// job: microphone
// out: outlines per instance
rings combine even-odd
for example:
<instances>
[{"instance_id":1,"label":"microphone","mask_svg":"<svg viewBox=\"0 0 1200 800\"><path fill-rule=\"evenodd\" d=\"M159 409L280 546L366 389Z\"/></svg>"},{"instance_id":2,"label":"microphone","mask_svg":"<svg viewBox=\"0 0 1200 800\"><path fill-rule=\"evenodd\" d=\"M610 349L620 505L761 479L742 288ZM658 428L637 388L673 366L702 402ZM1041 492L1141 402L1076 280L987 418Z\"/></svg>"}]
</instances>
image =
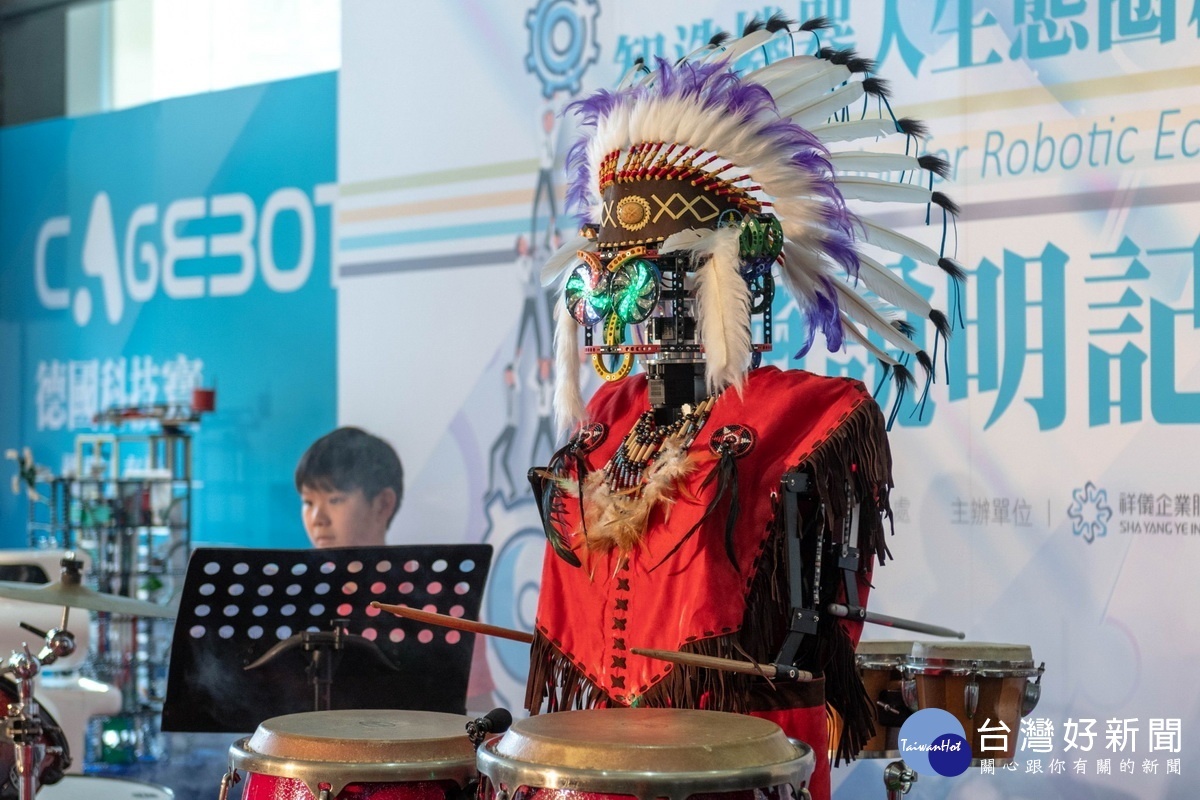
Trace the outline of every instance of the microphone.
<instances>
[{"instance_id":1,"label":"microphone","mask_svg":"<svg viewBox=\"0 0 1200 800\"><path fill-rule=\"evenodd\" d=\"M489 734L499 734L505 732L511 725L513 721L511 713L503 707L493 709L482 717L469 721L466 726L467 735L473 745L477 748Z\"/></svg>"}]
</instances>

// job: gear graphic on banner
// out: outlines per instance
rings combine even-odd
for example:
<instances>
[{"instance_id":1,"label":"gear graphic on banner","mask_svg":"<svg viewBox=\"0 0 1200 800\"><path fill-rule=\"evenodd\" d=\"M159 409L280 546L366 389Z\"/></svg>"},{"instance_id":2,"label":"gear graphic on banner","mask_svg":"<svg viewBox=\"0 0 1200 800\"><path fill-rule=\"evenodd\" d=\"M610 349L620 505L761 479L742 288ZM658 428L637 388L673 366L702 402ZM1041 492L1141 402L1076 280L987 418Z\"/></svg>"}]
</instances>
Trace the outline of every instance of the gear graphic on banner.
<instances>
[{"instance_id":1,"label":"gear graphic on banner","mask_svg":"<svg viewBox=\"0 0 1200 800\"><path fill-rule=\"evenodd\" d=\"M600 10L596 0L539 0L536 6L527 13L526 26L529 30L529 47L525 61L527 71L537 75L541 83L543 97L550 100L559 90L574 95L580 91L582 77L588 67L597 61L599 54L595 23Z\"/></svg>"}]
</instances>

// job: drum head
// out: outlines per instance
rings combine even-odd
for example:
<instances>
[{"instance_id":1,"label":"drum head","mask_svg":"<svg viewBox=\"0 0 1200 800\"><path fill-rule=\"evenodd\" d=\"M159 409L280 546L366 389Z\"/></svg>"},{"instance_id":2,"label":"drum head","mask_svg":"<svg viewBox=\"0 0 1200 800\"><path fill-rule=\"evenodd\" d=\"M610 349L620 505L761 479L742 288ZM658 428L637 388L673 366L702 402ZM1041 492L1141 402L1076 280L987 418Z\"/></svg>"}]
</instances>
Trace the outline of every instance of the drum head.
<instances>
[{"instance_id":1,"label":"drum head","mask_svg":"<svg viewBox=\"0 0 1200 800\"><path fill-rule=\"evenodd\" d=\"M444 713L379 709L296 713L273 718L262 722L248 743L248 749L260 755L283 759L349 763L368 762L372 763L391 762L405 763L439 761L457 757L472 761L474 750L466 734L468 718Z\"/></svg>"},{"instance_id":2,"label":"drum head","mask_svg":"<svg viewBox=\"0 0 1200 800\"><path fill-rule=\"evenodd\" d=\"M516 721L495 747L497 754L546 766L604 770L684 772L758 767L795 759L796 747L776 724L760 718L719 712L667 709L599 709L586 711L550 713Z\"/></svg>"},{"instance_id":3,"label":"drum head","mask_svg":"<svg viewBox=\"0 0 1200 800\"><path fill-rule=\"evenodd\" d=\"M777 725L765 719L721 712L672 709L617 708L552 713L519 720L502 737L489 741L479 751L479 771L511 792L520 786L620 793L642 798L660 797L683 798L698 792L717 792L769 787L787 784L799 789L812 773L814 758L808 745L790 740Z\"/></svg>"},{"instance_id":4,"label":"drum head","mask_svg":"<svg viewBox=\"0 0 1200 800\"><path fill-rule=\"evenodd\" d=\"M272 718L261 723L254 735L230 746L231 767L258 774L304 781L316 797L320 783L331 784L334 797L349 783L364 783L453 780L463 787L475 774L475 752L466 734L467 718L438 712L386 710L347 710L299 713Z\"/></svg>"},{"instance_id":5,"label":"drum head","mask_svg":"<svg viewBox=\"0 0 1200 800\"><path fill-rule=\"evenodd\" d=\"M974 642L913 642L911 652L912 658L965 661L1024 663L1032 666L1033 658L1031 648L1026 645Z\"/></svg>"},{"instance_id":6,"label":"drum head","mask_svg":"<svg viewBox=\"0 0 1200 800\"><path fill-rule=\"evenodd\" d=\"M856 661L861 666L872 668L901 664L910 654L915 642L904 640L861 640L856 649Z\"/></svg>"},{"instance_id":7,"label":"drum head","mask_svg":"<svg viewBox=\"0 0 1200 800\"><path fill-rule=\"evenodd\" d=\"M175 796L169 788L144 782L97 776L68 775L60 782L52 786L44 787L37 794L38 800L97 800L101 797L105 800L169 800Z\"/></svg>"}]
</instances>

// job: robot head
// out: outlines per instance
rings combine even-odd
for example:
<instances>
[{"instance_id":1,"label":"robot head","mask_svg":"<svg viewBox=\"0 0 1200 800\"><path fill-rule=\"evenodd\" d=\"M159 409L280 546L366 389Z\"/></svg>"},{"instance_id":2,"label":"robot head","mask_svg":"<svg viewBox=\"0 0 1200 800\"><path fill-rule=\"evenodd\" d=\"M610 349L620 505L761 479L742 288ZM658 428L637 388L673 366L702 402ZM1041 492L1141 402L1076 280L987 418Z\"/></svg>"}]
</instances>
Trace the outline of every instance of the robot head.
<instances>
[{"instance_id":1,"label":"robot head","mask_svg":"<svg viewBox=\"0 0 1200 800\"><path fill-rule=\"evenodd\" d=\"M776 275L782 280L806 316L808 332L802 355L820 330L831 350L841 349L845 338L864 343L899 374L907 375L898 356L885 351L888 344L930 366L929 358L863 292L864 288L934 322L941 334L949 331L944 317L859 247L865 244L954 271L958 267L931 249L850 211L847 200L937 203L953 214L953 203L910 176L946 170L940 160L898 153L850 153L842 162L827 149L827 142L892 136L907 145L920 126L885 114L851 121L847 109L870 96L886 99L883 83L867 76L872 64L842 51L787 57L741 76L733 68L741 57L776 37L793 36L788 21L776 17L749 25L742 38L729 42L720 38L680 62L635 67L615 91L600 91L572 105L581 122L581 135L567 156L568 202L583 213L580 236L564 245L547 264L543 277L565 276L558 313L556 410L563 428L583 418L578 371L578 329L585 330L585 347L602 378L616 381L629 373L635 357L644 357L653 377L656 365L692 364L699 384L709 394L740 386L758 351L770 348L770 313ZM762 340L752 343L753 316L761 316ZM885 346L873 343L859 325L883 338ZM799 27L804 32L821 26L818 22Z\"/></svg>"}]
</instances>

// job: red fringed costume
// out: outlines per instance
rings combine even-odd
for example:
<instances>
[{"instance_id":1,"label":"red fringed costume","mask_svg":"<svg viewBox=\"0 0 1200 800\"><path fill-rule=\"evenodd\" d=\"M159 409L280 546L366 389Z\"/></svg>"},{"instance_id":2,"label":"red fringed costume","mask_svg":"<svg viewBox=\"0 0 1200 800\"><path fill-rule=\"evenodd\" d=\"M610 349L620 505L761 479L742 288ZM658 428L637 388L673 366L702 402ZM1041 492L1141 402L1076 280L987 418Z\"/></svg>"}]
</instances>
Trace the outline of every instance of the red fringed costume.
<instances>
[{"instance_id":1,"label":"red fringed costume","mask_svg":"<svg viewBox=\"0 0 1200 800\"><path fill-rule=\"evenodd\" d=\"M654 507L641 545L625 553L617 548L590 550L582 524L580 496L559 490L555 530L581 563L577 567L548 549L544 567L527 700L531 712L620 705L699 708L753 713L773 719L790 735L809 743L826 764L826 699L850 722L845 729L861 731L865 700L852 657L862 624L824 618L819 637L798 665L825 677L824 683L770 685L761 679L713 670L681 667L631 654L631 647L681 650L772 664L786 630L789 612L779 499L781 478L788 470L804 470L815 478L816 503L807 513L814 527L805 533L808 540L843 529L850 511L846 498L863 506L856 544L867 554L885 555L881 515L887 508L891 461L881 411L860 382L766 367L749 373L741 395L729 388L718 399L687 453L693 465L674 500ZM602 470L648 403L645 375L602 386L589 405L589 418L604 430L587 441L573 440L586 473ZM750 430L752 445L736 460L737 512L733 539L737 568L722 545L731 504L726 503L702 521L715 489L711 477L721 461L710 443L715 432L736 424ZM824 588L837 590L836 557L825 558ZM859 594L865 606L871 557L859 575ZM828 782L828 769L817 769L817 780Z\"/></svg>"}]
</instances>

